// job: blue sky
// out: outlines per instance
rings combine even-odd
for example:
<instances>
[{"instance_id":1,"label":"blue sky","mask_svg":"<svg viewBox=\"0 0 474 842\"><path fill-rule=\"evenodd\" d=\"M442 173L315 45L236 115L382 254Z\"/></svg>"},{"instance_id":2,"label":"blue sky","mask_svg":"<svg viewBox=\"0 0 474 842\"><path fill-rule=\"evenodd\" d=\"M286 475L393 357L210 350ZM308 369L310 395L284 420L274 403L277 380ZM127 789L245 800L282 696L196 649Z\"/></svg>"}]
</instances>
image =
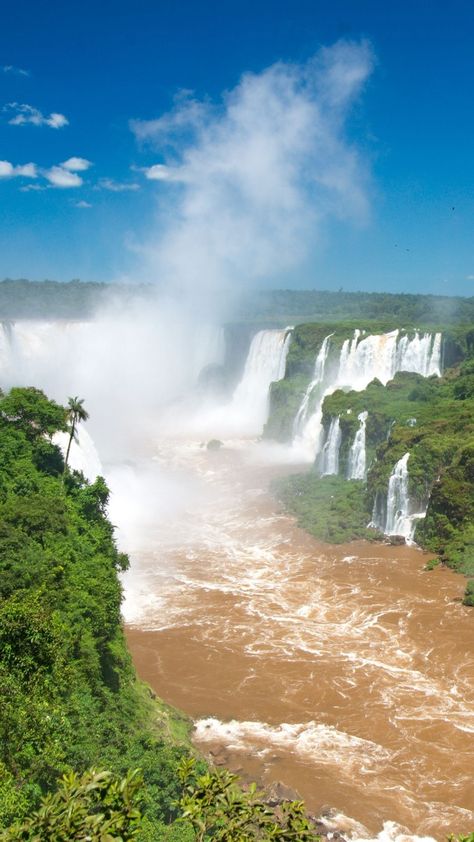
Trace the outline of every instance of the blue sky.
<instances>
[{"instance_id":1,"label":"blue sky","mask_svg":"<svg viewBox=\"0 0 474 842\"><path fill-rule=\"evenodd\" d=\"M334 0L170 2L23 2L3 7L0 37L0 184L0 277L106 280L148 278L144 256L161 249L182 210L176 190L188 190L194 171L189 169L189 154L202 162L206 148L205 125L196 140L189 120L177 144L176 133L185 103L200 103L200 121L211 120L215 137L222 129L222 114L215 116L224 92L235 91L244 72L258 75L277 62L304 68L315 53L340 41L368 45L372 59L361 89L352 94L340 127L332 116L329 122L344 156L357 155L357 172L337 201L351 206L347 213L328 196L332 211L310 202L307 231L286 246L299 254L275 264L264 259L253 281L256 286L474 294L474 205L473 174L474 5L466 0L384 3L379 0ZM148 123L172 112L174 138L164 137L163 124ZM182 165L188 155L185 177L168 178L170 161ZM353 190L364 192L363 202L352 203ZM183 241L191 252L197 235ZM142 127L152 126L151 143ZM241 272L246 273L246 262L237 262Z\"/></svg>"}]
</instances>

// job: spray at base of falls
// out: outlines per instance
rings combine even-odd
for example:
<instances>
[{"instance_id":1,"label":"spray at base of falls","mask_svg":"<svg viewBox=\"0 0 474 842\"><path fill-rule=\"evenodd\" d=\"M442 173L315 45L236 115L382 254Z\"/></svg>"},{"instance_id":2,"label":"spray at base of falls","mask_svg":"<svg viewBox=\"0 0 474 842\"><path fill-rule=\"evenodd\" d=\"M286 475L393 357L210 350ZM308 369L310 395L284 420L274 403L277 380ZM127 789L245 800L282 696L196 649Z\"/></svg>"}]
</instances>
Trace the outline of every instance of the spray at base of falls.
<instances>
[{"instance_id":1,"label":"spray at base of falls","mask_svg":"<svg viewBox=\"0 0 474 842\"><path fill-rule=\"evenodd\" d=\"M325 358L320 379L314 378L308 386L297 413L293 428L293 449L307 461L313 461L322 448L322 407L324 398L340 388L361 391L374 379L378 379L384 386L399 371L415 372L425 377L440 374L442 333L420 335L417 331L411 339L407 334L400 336L400 330L378 335L370 335L363 338L360 330L355 330L352 339L346 339L342 345L336 365L331 366L329 362L331 334L325 338L317 357L315 367L316 371L320 354ZM319 392L312 413L308 413L308 407L317 388Z\"/></svg>"},{"instance_id":2,"label":"spray at base of falls","mask_svg":"<svg viewBox=\"0 0 474 842\"><path fill-rule=\"evenodd\" d=\"M409 476L408 467L409 453L405 453L395 465L389 479L385 510L385 518L380 508L380 498L375 501L372 521L372 525L387 535L398 535L404 537L407 543L413 542L417 522L425 517L426 511L413 512L408 492Z\"/></svg>"},{"instance_id":3,"label":"spray at base of falls","mask_svg":"<svg viewBox=\"0 0 474 842\"><path fill-rule=\"evenodd\" d=\"M367 471L366 466L366 425L369 412L365 411L357 415L360 422L360 427L356 434L349 453L347 476L348 480L365 480Z\"/></svg>"}]
</instances>

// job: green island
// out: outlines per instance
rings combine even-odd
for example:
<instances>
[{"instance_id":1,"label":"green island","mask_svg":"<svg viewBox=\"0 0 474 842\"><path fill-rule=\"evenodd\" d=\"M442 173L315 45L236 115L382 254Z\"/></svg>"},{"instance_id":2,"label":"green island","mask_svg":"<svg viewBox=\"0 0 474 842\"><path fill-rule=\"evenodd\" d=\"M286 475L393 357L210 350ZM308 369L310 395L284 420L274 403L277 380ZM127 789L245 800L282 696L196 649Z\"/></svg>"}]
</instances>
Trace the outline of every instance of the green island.
<instances>
[{"instance_id":1,"label":"green island","mask_svg":"<svg viewBox=\"0 0 474 842\"><path fill-rule=\"evenodd\" d=\"M326 434L333 418L340 418L339 476L322 476L314 469L276 481L273 489L289 510L297 516L299 524L321 540L340 543L359 538L380 539L380 533L367 527L377 502L387 494L388 481L394 465L405 453L410 452L408 493L416 511L427 506L426 517L418 522L415 535L417 544L437 554L439 560L468 577L474 576L474 332L472 325L458 325L448 327L426 325L425 330L443 331L444 375L425 378L415 373L399 372L385 386L376 379L362 391L344 391L340 389L324 397L321 420ZM286 377L272 386L270 416L263 435L283 442L291 440L294 419L311 376L315 358L325 336L331 333L331 353L338 356L343 341L353 335L353 323L327 325L305 324L296 326L288 355ZM367 480L346 480L349 451L359 426L358 414L368 412L366 426ZM392 330L395 324L367 322L358 325L371 334ZM464 602L474 606L474 582L472 578L468 581Z\"/></svg>"}]
</instances>

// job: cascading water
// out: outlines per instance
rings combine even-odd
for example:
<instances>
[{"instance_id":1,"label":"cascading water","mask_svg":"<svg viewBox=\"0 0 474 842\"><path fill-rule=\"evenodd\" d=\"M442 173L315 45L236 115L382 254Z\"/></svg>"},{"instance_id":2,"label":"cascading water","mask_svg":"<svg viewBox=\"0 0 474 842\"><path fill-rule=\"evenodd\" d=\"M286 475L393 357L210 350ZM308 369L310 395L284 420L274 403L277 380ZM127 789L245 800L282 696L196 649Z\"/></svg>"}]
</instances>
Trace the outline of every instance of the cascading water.
<instances>
[{"instance_id":1,"label":"cascading water","mask_svg":"<svg viewBox=\"0 0 474 842\"><path fill-rule=\"evenodd\" d=\"M320 472L322 476L331 475L337 475L339 471L339 453L341 441L340 419L337 417L331 420L327 438L321 454L321 459Z\"/></svg>"},{"instance_id":2,"label":"cascading water","mask_svg":"<svg viewBox=\"0 0 474 842\"><path fill-rule=\"evenodd\" d=\"M288 328L283 330L261 330L252 339L243 374L240 382L235 389L229 409L227 414L234 418L238 424L239 431L248 435L259 435L268 417L270 383L283 379L285 372L287 355L291 338L291 332Z\"/></svg>"},{"instance_id":3,"label":"cascading water","mask_svg":"<svg viewBox=\"0 0 474 842\"><path fill-rule=\"evenodd\" d=\"M308 408L311 396L318 385L322 383L325 376L326 364L328 356L330 340L333 335L332 333L324 338L323 342L316 358L313 377L307 388L293 424L293 436L297 436L303 431L308 412Z\"/></svg>"},{"instance_id":4,"label":"cascading water","mask_svg":"<svg viewBox=\"0 0 474 842\"><path fill-rule=\"evenodd\" d=\"M366 425L369 412L365 411L359 414L358 417L360 424L359 428L354 438L354 441L350 449L348 461L347 478L357 480L365 480L367 471L366 462Z\"/></svg>"},{"instance_id":5,"label":"cascading water","mask_svg":"<svg viewBox=\"0 0 474 842\"><path fill-rule=\"evenodd\" d=\"M411 512L412 507L408 492L409 475L408 468L409 455L408 451L395 465L389 479L385 511L385 521L378 508L377 499L375 503L372 524L387 535L402 535L409 544L413 541L417 521L425 517L427 511Z\"/></svg>"},{"instance_id":6,"label":"cascading water","mask_svg":"<svg viewBox=\"0 0 474 842\"><path fill-rule=\"evenodd\" d=\"M324 398L340 388L362 391L376 377L384 386L399 371L408 371L417 373L423 376L440 375L442 333L431 334L426 332L422 337L417 331L411 338L406 334L400 337L400 332L396 330L385 334L373 335L361 338L361 330L355 330L353 338L345 340L342 346L337 367L328 366L326 349L325 365L321 382L321 393L312 413L308 418L308 398L305 394L295 419L299 419L297 427L294 431L293 446L302 457L312 461L321 449L322 429L322 407ZM311 383L307 391L311 389Z\"/></svg>"}]
</instances>

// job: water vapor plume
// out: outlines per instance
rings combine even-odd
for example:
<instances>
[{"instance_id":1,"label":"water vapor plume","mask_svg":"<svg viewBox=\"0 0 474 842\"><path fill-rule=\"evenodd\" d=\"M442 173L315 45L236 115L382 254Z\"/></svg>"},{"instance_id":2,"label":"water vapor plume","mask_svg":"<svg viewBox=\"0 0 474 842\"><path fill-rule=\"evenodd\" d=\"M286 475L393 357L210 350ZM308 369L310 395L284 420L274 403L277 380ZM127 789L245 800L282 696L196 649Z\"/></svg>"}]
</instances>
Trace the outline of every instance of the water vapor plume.
<instances>
[{"instance_id":1,"label":"water vapor plume","mask_svg":"<svg viewBox=\"0 0 474 842\"><path fill-rule=\"evenodd\" d=\"M324 222L331 217L362 221L368 215L368 172L364 159L346 137L346 125L352 106L372 70L374 59L369 43L340 41L330 48L323 48L305 64L278 62L259 73L245 73L235 88L223 95L220 104L194 98L191 92L179 93L171 111L151 121L133 120L131 126L138 140L155 148L161 161L146 170L147 177L160 183L159 235L152 237L143 249L147 275L163 288L204 295L269 282L275 287L279 276L302 263L318 242Z\"/></svg>"}]
</instances>

